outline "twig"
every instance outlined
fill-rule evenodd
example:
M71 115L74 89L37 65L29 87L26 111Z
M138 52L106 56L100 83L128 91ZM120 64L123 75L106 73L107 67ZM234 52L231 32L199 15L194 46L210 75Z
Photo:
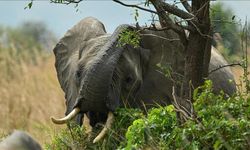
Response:
M141 7L137 5L127 4L124 3L118 0L112 0L115 2L127 7L132 7L137 8L141 10L146 11L151 13L158 14L157 12L152 10Z
M159 31L165 31L170 29L172 28L166 27L162 27L160 28L156 27L156 25L152 23L151 26L147 27L139 27L141 26L137 27L140 31L146 30Z
M169 3L162 2L162 7L163 5L164 10L181 18L183 19L187 19L194 18L194 15L190 13L184 11L180 9L173 5L167 4Z
M211 20L211 22L217 22L224 23L233 24L240 25L240 23L238 22L227 20Z
M242 66L242 64L240 63L231 63L233 64L222 65L218 66L218 68L212 70L208 73L210 74L220 69L227 67L238 66Z
M188 2L186 1L188 0L181 0L181 2L185 9L189 12L193 11L192 10L192 9Z
M180 105L181 104L178 104L175 93L175 89L173 85L172 92L173 100L174 100L173 104L178 112L179 112L185 117L183 118L186 122L188 118L189 119L193 120L194 119L189 116L191 116L187 110L185 109L183 110L183 106ZM182 108L181 110L180 106L182 107Z
M211 2L209 1L208 1L204 3L205 4L201 6L196 12L197 13L193 15L197 16L200 11L205 7L207 6L205 5L207 5Z
M64 4L68 5L72 3L78 4L79 3L83 1L84 0L61 0L63 1L55 0L50 0L51 3Z
M150 36L159 38L164 40L171 41L171 42L174 41L180 41L180 39L171 39L160 36L153 34L142 34L140 35L146 36Z
M192 21L189 22L194 26L194 27L199 34L204 37L206 37L212 39L213 39L213 37L209 35L202 33L198 26Z
M161 25L164 27L168 27L175 31L176 33L180 33L180 35L183 31L183 28L178 25L173 23L173 22L169 16L166 12L164 8L163 7L164 3L163 0L150 0L150 1L158 13L158 14L160 21Z

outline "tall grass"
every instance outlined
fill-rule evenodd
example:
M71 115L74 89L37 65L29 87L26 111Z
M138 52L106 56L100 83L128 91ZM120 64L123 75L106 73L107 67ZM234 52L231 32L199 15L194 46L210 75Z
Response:
M53 131L54 126L50 122L50 115L61 116L64 112L64 97L57 80L54 65L54 58L50 52L40 49L40 47L35 45L23 46L19 43L14 43L10 42L6 45L0 43L0 98L0 135L6 135L15 129L19 129L27 131L37 139L42 144L50 140L49 137L49 132Z

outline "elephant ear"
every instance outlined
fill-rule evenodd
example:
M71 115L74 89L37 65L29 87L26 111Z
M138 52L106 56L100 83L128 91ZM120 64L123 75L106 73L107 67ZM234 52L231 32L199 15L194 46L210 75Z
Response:
M76 80L77 65L78 65L79 58L81 54L84 50L86 46L88 41L94 38L96 38L105 34L106 34L106 32L104 26L101 22L94 18L89 17L82 20L69 30L67 32L62 39L61 39L53 50L53 51L55 55L55 65L57 73L57 76L62 89L65 93L65 96L67 108L66 114L68 114L71 109L72 109L73 105L76 100L78 92L78 88Z

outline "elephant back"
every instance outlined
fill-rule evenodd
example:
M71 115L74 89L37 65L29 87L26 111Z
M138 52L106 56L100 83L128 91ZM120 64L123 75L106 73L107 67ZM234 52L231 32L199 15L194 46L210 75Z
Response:
M230 68L231 67L223 67L225 68L221 68L215 71L210 73L208 78L212 80L213 84L214 91L217 93L219 93L222 89L226 94L231 95L235 93L237 89L236 90L236 85L235 81L234 76ZM220 53L213 47L212 48L211 53L211 57L210 61L209 70L211 71L220 67L228 64L228 63Z

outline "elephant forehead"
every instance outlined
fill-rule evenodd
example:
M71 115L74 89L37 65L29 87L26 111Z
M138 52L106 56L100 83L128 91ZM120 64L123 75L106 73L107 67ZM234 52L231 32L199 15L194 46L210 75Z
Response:
M105 35L97 38L92 39L86 42L86 43L82 48L80 56L81 57L80 60L79 64L80 66L86 68L84 69L88 69L96 63L100 61L102 57L102 56L106 54L106 51L102 48L108 40L109 35Z

